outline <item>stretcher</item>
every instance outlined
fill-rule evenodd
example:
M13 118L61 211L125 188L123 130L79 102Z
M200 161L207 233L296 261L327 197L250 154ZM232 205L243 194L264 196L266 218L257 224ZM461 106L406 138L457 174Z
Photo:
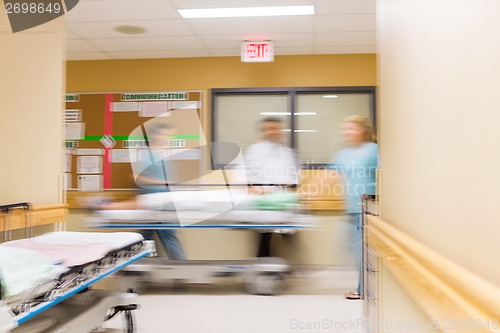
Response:
M287 233L294 232L299 229L313 228L316 220L310 215L304 214L295 202L272 206L279 209L256 209L253 205L255 197L246 197L234 204L234 197L238 198L239 193L232 193L232 209L227 209L229 203L216 191L193 191L192 195L184 190L177 198L175 191L163 196L164 202L157 201L152 205L144 205L151 209L127 210L97 210L86 220L90 225L99 228L124 229L251 229L262 231ZM247 292L260 295L276 295L284 290L285 278L291 271L291 266L282 258L258 258L251 260L197 260L175 261L162 257L145 258L121 271L120 275L128 276L127 284L134 286L134 290L141 291L146 284L180 280L186 283L208 284L216 282L219 278L236 276L242 278Z
M303 214L296 210L285 210L281 211L267 210L251 210L233 209L219 214L212 211L201 211L197 210L187 211L183 211L182 219L179 219L179 212L175 211L133 210L105 210L97 211L86 220L90 225L95 227L121 229L126 228L149 229L174 229L187 228L206 229L215 228L238 229L266 229L270 230L274 229L293 230L309 228L314 227L315 219L309 215Z
M92 232L70 232L63 231L47 233L39 236L16 240L10 240L0 244L0 333L51 332L89 332L101 327L103 323L119 313L124 313L127 332L133 332L133 322L132 311L137 308L136 294L129 292L115 292L91 289L93 284L146 256L153 254L155 250L154 242L144 240L141 234L130 232L108 233Z

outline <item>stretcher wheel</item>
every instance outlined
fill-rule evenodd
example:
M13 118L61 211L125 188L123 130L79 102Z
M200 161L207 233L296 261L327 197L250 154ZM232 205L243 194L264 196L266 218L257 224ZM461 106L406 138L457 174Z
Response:
M134 283L130 284L129 285L128 291L129 290L134 293L139 294L143 294L148 288L146 281L142 281L138 280L139 281L134 281L132 282Z
M148 288L147 280L147 276L144 274L132 273L128 273L121 276L119 282L119 289L128 291L126 292L131 292L135 293L140 294L144 293Z
M275 295L283 292L285 280L283 275L277 272L259 272L248 277L245 284L245 288L248 293L256 295Z
M133 333L135 332L134 327L134 319L133 315L131 311L124 311L123 314L124 312L125 327L124 332L129 333Z

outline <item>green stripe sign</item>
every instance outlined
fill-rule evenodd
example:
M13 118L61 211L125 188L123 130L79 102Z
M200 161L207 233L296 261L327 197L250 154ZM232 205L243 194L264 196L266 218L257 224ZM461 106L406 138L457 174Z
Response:
M143 140L148 139L143 136L121 136L115 135L117 136L110 136L115 140ZM173 138L175 139L194 140L198 140L202 137L199 135L174 135ZM81 140L84 141L98 141L103 137L101 136L85 136L85 138Z

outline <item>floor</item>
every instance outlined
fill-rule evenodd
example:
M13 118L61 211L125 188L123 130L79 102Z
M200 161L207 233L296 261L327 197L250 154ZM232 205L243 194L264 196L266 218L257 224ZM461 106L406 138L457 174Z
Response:
M233 278L224 278L220 284L200 285L152 285L139 296L140 309L134 312L134 322L137 333L154 332L181 332L186 333L215 332L219 333L232 332L242 333L269 332L277 333L294 332L326 332L365 333L366 325L363 319L363 301L346 300L344 295L356 285L356 272L350 269L325 267L304 267L286 279L286 290L281 295L269 296L258 296L245 293L241 281ZM123 316L108 321L103 331L107 333L123 332Z

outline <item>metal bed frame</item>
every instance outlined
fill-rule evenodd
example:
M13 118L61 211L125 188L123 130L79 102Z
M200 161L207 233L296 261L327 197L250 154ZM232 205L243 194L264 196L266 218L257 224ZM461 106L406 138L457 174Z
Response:
M94 331L102 326L104 322L122 312L125 317L125 332L130 333L134 332L134 323L132 311L138 308L136 294L131 292L115 292L91 289L92 285L108 276L145 257L155 253L155 245L153 241L142 241L111 252L108 256L68 271L57 278L37 284L26 295L22 295L14 300L0 299L0 333L50 333L61 333L65 332L78 333L84 333ZM24 209L27 216L31 206L27 203L0 206L0 211L4 217L4 221L8 220L7 216L13 209ZM3 231L10 232L10 228Z
M126 277L127 284L131 285L134 291L142 292L149 283L164 283L170 281L181 281L185 283L200 284L214 283L222 277L237 277L242 278L245 289L249 294L264 295L275 295L283 292L285 285L285 279L292 271L291 266L282 258L258 258L250 260L170 260L164 257L146 258L122 270L119 274ZM123 219L113 221L109 219L99 220L99 215L88 218L90 225L97 228L120 229L268 229L281 229L286 230L312 228L314 224L312 218L303 220L299 223L253 223L245 221L247 223L232 223L226 220L221 223L217 223L216 218L200 223L181 225L176 222L170 223L162 223L149 220L145 222L130 222L124 223ZM259 211L261 215L266 211Z

